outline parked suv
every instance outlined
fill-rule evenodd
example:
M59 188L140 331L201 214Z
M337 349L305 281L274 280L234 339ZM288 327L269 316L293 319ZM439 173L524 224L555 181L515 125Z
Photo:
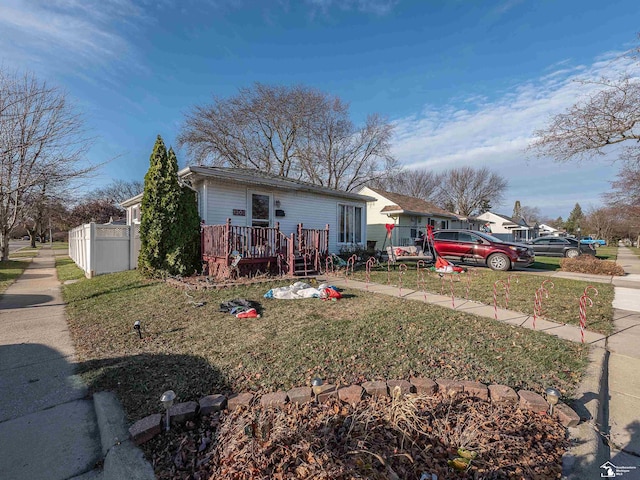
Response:
M505 271L510 269L517 265L526 267L534 263L535 257L533 249L525 245L515 243L505 242L493 236L480 232L468 230L439 230L434 233L434 246L437 253L442 256L464 261L469 260L485 263L490 269Z

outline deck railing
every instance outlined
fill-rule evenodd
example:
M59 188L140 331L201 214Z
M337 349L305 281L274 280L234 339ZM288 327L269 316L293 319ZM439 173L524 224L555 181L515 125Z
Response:
M217 260L223 260L228 266L239 254L244 262L276 259L280 272L293 275L296 255L305 258L305 266L309 261L309 266L314 265L318 271L321 265L321 259L328 255L329 247L329 224L323 229L305 229L301 223L297 227L296 232L287 236L280 229L279 223L274 227L231 226L231 218L223 225L207 225L202 227L202 257L204 261Z

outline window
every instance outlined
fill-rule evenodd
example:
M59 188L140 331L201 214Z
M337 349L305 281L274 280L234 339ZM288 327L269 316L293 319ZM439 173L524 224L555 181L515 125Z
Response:
M411 227L410 232L410 236L413 240L419 236L418 234L419 230L418 229L420 224L421 218L419 217L410 217L410 221Z
M440 231L436 233L435 233L434 237L438 240L450 240L457 241L458 239L458 232L446 231Z
M466 232L458 232L458 241L463 242L468 242L470 243L475 242L474 237L470 234Z
M362 243L362 207L358 207L351 205L338 204L338 243Z

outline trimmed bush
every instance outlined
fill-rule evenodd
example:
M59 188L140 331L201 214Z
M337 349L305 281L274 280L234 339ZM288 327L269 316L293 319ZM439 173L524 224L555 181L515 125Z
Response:
M623 267L612 261L608 260L602 260L590 255L582 255L575 258L564 258L560 260L560 266L562 271L590 274L606 275L621 276L625 274Z

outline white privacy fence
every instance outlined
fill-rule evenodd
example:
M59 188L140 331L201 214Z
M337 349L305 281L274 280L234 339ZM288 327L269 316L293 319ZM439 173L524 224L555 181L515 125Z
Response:
M123 225L106 225L90 223L73 228L69 233L69 255L88 277L103 274L128 270L136 268L140 248L139 223L131 226Z

